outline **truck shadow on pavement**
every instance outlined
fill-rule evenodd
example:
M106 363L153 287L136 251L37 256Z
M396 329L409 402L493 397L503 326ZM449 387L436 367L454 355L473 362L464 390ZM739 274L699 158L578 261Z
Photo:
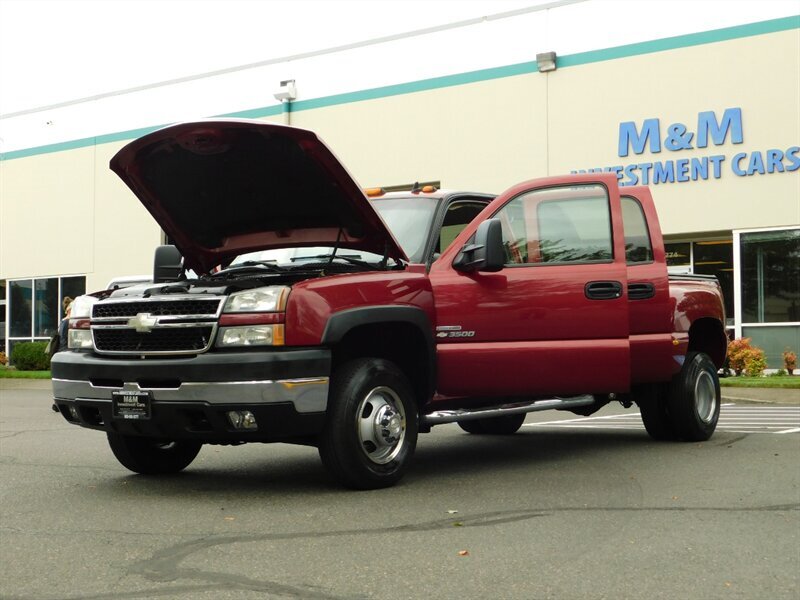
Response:
M567 463L581 456L596 457L599 452L608 453L640 447L662 445L652 440L643 432L635 431L593 432L575 432L531 430L524 430L512 435L502 436L458 434L439 439L432 444L426 444L425 439L418 445L414 465L410 473L413 478L434 476L444 473L452 477L464 475L475 476L499 471L512 472L522 468L526 470L549 466L562 462Z
M495 485L489 475L532 474L537 469L551 469L562 464L566 466L581 456L594 460L601 453L613 460L614 453L635 448L662 447L669 445L652 441L645 433L636 431L590 432L522 431L510 436L482 436L454 433L421 436L413 463L399 487L407 489L445 479L449 485L468 482L473 486L484 480L489 487ZM134 490L166 496L180 496L191 492L236 494L273 495L278 493L301 494L327 492L338 493L343 491L324 470L315 448L305 447L281 446L278 452L273 445L253 445L237 448L207 446L203 449L196 462L181 473L167 476L144 476L129 474L108 481L107 491L115 495L123 490L126 497ZM120 480L126 484L125 489L118 486ZM381 494L382 489L367 493ZM677 449L684 444L674 443Z

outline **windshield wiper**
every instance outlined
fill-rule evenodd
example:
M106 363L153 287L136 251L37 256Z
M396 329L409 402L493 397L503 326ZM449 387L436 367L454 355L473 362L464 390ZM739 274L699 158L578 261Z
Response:
M293 257L290 260L294 262L306 260L317 260L324 259L330 262L336 260L340 260L354 265L363 267L371 270L378 269L380 265L371 263L367 261L361 260L359 254L351 255L347 255L337 254L333 255L329 254L320 254L318 255L313 255Z
M244 272L253 272L262 271L280 273L285 272L285 269L271 262L265 261L246 261L221 270L216 273L210 274L209 277L214 277L226 275L233 273Z

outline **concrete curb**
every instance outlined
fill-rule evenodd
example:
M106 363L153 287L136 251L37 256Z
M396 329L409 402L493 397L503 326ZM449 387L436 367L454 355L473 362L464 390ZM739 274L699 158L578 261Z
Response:
M52 389L52 383L50 379L26 379L4 378L0 380L0 391L22 389L33 390Z
M749 397L743 397L722 395L721 400L725 402L760 404L782 405L791 406L800 406L800 399L796 398L781 398L765 399Z

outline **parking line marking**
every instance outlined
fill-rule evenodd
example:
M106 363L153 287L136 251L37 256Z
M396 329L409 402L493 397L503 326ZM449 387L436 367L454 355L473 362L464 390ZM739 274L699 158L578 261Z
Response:
M721 413L716 429L730 432L753 433L774 433L787 434L800 433L800 407L785 407L743 406L726 403L721 405ZM531 423L526 423L522 426L531 427L571 428L582 429L613 429L644 430L640 411L613 415L591 416Z

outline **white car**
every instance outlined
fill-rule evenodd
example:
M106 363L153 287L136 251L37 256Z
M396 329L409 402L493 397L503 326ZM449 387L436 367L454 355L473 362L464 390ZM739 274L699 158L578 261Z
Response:
M134 275L132 276L128 276L116 277L109 281L106 287L109 290L120 289L139 284L152 282L152 276L148 275Z

